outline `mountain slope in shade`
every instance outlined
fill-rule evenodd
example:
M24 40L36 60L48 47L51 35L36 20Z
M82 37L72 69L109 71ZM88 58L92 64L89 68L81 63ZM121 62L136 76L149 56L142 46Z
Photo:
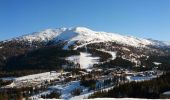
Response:
M44 42L52 41L56 41L56 42L60 40L67 42L67 43L64 48L66 49L71 45L78 41L80 44L84 44L84 45L92 43L103 42L115 42L120 44L132 46L137 47L143 47L151 45L152 46L170 46L170 44L162 41L153 40L149 39L143 39L130 36L126 36L114 33L100 32L91 30L87 28L83 27L77 27L75 28L64 28L52 29L48 29L43 31L30 34L16 38L13 40L26 41L31 42L35 41Z

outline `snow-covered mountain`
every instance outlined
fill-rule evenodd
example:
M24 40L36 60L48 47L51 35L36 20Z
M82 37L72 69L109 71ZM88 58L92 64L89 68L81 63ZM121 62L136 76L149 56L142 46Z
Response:
M165 42L156 40L148 39L137 38L132 36L127 36L115 33L112 33L96 31L83 27L77 27L73 28L65 28L49 29L42 31L29 34L15 38L5 41L0 42L0 65L8 70L13 68L18 70L23 68L23 66L27 66L28 69L35 68L39 69L51 68L55 68L59 66L73 68L78 68L76 67L85 68L90 68L94 66L111 67L117 66L124 67L141 67L148 68L154 66L151 62L156 62L163 63L160 59L166 59L170 54L170 43ZM160 58L160 56L165 57L165 58ZM39 60L38 63L35 59ZM56 62L56 58L57 60L59 62Z
M74 28L64 28L52 29L48 29L43 31L30 34L19 37L14 39L14 40L25 41L31 42L35 41L44 42L52 41L56 41L56 42L60 40L67 42L67 43L64 48L67 49L68 47L68 46L72 45L76 42L78 42L82 45L93 43L104 42L115 42L119 44L127 45L137 47L155 46L159 47L166 46L170 46L170 43L148 39L137 38L132 36L126 36L115 33L111 33L95 31L89 29L84 27L76 27Z

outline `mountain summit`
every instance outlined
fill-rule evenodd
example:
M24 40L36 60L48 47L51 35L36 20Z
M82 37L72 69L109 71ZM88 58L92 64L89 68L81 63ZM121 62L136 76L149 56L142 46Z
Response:
M77 27L73 28L61 28L51 29L47 29L43 31L37 32L30 34L19 37L14 39L15 40L24 41L33 42L37 41L39 42L43 42L56 41L54 42L62 41L67 42L67 46L66 44L65 49L69 46L77 42L81 43L79 44L86 43L87 44L91 43L108 42L115 42L119 44L127 45L137 47L153 46L160 47L165 46L169 46L170 44L162 41L160 41L148 39L137 38L132 36L126 36L115 33L111 33L105 32L94 31L85 27Z

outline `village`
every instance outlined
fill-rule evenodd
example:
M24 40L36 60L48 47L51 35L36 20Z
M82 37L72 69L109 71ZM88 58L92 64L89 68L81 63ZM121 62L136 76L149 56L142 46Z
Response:
M2 80L7 81L12 81L11 84L1 87L1 92L3 89L10 90L15 89L30 88L29 92L26 92L27 96L31 99L40 98L44 96L53 92L57 92L61 95L60 98L62 99L66 99L80 95L85 95L91 92L92 93L99 90L104 89L112 88L114 86L128 82L135 81L143 81L150 80L154 78L156 78L163 74L163 72L158 70L154 70L139 72L137 72L122 68L118 67L114 67L116 68L107 68L103 69L95 68L84 69L82 70L78 69L74 71L67 72L63 70L57 71L53 71L37 74L31 75L15 78L2 78ZM81 91L78 93L74 93L78 88ZM88 98L88 94L86 97L80 97L84 98ZM88 83L89 85L85 84Z

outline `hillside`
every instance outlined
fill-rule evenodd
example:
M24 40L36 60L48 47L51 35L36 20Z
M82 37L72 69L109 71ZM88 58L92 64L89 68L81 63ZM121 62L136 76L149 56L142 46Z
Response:
M164 67L168 69L169 64L169 60L160 60L165 58L169 59L170 53L170 47L168 42L154 40L148 39L137 38L132 36L126 36L115 33L111 33L94 31L84 27L76 27L74 28L66 28L48 29L40 32L36 32L15 38L8 40L0 42L0 69L2 74L7 71L11 73L11 71L23 71L28 70L33 71L40 70L44 71L65 68L90 68L94 67L107 68L113 68L116 66L138 70L145 70L152 69L154 66L153 62L158 62L165 66Z

